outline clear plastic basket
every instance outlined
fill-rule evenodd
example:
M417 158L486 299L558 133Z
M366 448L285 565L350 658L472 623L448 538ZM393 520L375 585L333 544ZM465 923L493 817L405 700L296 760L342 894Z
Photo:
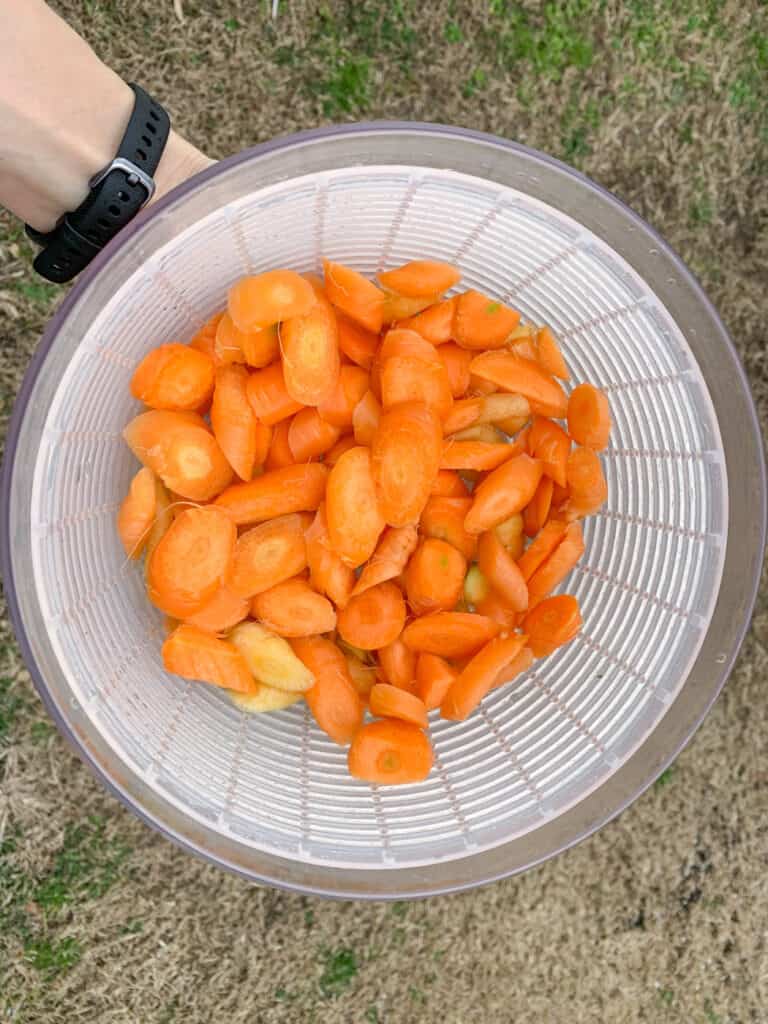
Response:
M124 231L83 278L51 324L18 401L5 466L4 566L12 613L32 675L60 726L95 770L137 813L186 846L247 876L318 893L378 897L424 894L476 884L531 865L588 833L637 794L686 741L724 680L746 626L759 570L765 518L764 469L754 411L734 350L715 314L680 261L633 213L581 176L545 157L497 139L435 126L373 125L310 133L246 152L187 183ZM348 777L345 754L318 731L303 704L263 717L241 713L218 690L164 674L160 660L161 620L146 600L141 567L126 563L115 533L115 511L137 466L119 434L138 408L127 387L132 368L151 346L188 337L219 307L234 279L276 266L316 271L323 255L368 273L419 256L458 262L464 283L514 304L526 318L551 324L565 350L574 379L598 382L610 396L615 428L604 461L610 496L606 508L586 523L586 556L566 584L583 605L584 629L575 641L514 684L491 695L466 723L433 722L435 769L423 784L394 788L370 787Z

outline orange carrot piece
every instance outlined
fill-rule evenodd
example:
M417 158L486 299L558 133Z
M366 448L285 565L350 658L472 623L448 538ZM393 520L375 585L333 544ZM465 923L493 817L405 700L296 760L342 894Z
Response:
M428 724L427 708L422 700L408 691L386 683L376 683L370 691L369 704L371 714L382 717L398 719L426 729Z
M241 534L236 543L232 566L227 579L227 586L233 593L245 598L250 598L301 572L307 566L307 556L304 536L305 526L301 515L294 513L277 517L252 528Z
M182 619L200 610L212 597L225 580L232 564L237 536L235 526L226 513L212 506L202 508L190 508L183 511L173 522L155 548L147 567L147 581L150 600L166 614Z
M493 685L493 689L506 685L531 668L535 660L534 655L529 646L525 646L499 674L496 679Z
M568 431L571 437L579 444L599 451L604 449L608 444L611 426L610 407L605 393L591 384L584 383L577 386L570 395L567 409Z
M452 394L455 399L461 398L468 390L470 385L470 366L472 358L471 353L451 342L440 346L437 350L438 357L443 364L447 372Z
M271 433L267 455L264 464L264 469L268 471L280 469L296 464L289 443L289 433L292 419L284 419L275 424L274 427L266 427Z
M543 472L561 486L566 486L566 465L571 448L571 440L562 428L557 424L541 416L535 416L527 436L527 446L529 454L542 462Z
M189 341L189 347L206 354L217 364L217 357L215 351L215 340L219 322L224 313L217 312L207 320Z
M449 264L430 260L414 260L394 269L382 272L377 275L381 285L388 290L410 297L419 297L440 295L458 283L462 274L458 268Z
M305 315L317 304L317 298L311 284L294 271L277 269L241 279L230 290L228 296L228 311L237 329L248 333L263 329L286 319Z
M504 547L508 549L512 546L517 546L518 539L521 539L524 531L524 522L523 517L520 513L516 513L494 527L494 531Z
M431 495L435 496L454 497L466 497L468 493L465 484L456 471L440 469L438 473L431 491Z
M537 332L537 355L538 361L544 370L551 375L565 381L569 380L570 376L566 362L550 328L544 324Z
M456 298L451 298L431 306L422 312L399 323L399 327L414 330L429 342L437 346L444 344L451 340L453 321L456 304Z
M343 562L336 552L332 549L328 530L324 502L319 507L312 523L305 533L307 560L310 571L310 583L319 593L327 595L338 608L345 607L353 591L355 584L355 575L353 570Z
M498 593L491 589L488 594L475 603L474 607L476 612L497 622L502 631L508 631L514 628L517 624L520 614L512 609L502 598Z
M398 720L385 718L366 723L355 734L348 752L348 770L353 777L372 784L403 784L419 782L427 778L432 768L434 757L428 738L422 730L413 724Z
M443 421L447 417L454 403L447 371L437 355L434 346L430 346L433 354L428 359L413 355L398 354L386 357L385 352L386 338L380 354L381 362L381 396L382 406L387 409L394 405L413 401L422 402L433 408L439 419Z
M593 449L585 447L575 448L568 458L566 467L567 483L570 495L567 507L568 519L596 512L606 501L608 493L607 485L599 458Z
M130 484L128 492L118 511L117 523L118 533L127 557L136 560L144 550L155 519L157 507L157 492L154 473L148 467L144 467L135 474Z
M367 371L371 370L379 343L379 336L342 316L338 316L338 338L340 351L354 363Z
M514 633L502 634L493 639L478 652L463 669L449 689L440 707L441 717L458 721L464 721L493 687L499 675L519 654L526 644L526 635Z
M462 594L467 565L463 554L446 541L428 536L422 541L410 560L405 573L408 602L414 614L419 615L440 611L449 611L454 608Z
M483 441L463 440L455 440L447 437L444 442L441 463L441 468L445 469L486 471L495 469L504 463L514 454L509 445L503 441L488 443Z
M323 260L325 292L333 305L348 317L368 330L377 333L381 330L383 323L385 297L383 291L361 274L341 264Z
M570 595L558 595L541 601L537 606L526 615L523 621L523 628L528 635L528 644L534 656L538 658L545 657L574 638L583 624L579 604L576 598Z
M474 358L471 365L472 374L488 381L503 390L521 395L527 399L533 413L556 418L564 418L567 411L568 401L560 384L536 363L530 360L520 358L508 351L482 353Z
M212 357L190 346L172 342L153 349L142 359L131 378L130 389L133 396L154 409L183 412L197 410L209 400L213 391L215 366Z
M461 347L474 350L496 349L504 345L508 336L517 326L520 320L520 313L502 303L474 290L470 290L458 296L453 321L452 336Z
M162 646L162 657L165 670L188 679L206 682L233 691L248 694L257 692L258 684L250 672L243 656L232 643L218 638L190 624L181 624L169 635Z
M465 559L470 560L474 557L477 541L476 535L468 533L463 525L473 501L462 484L465 497L447 497L440 495L431 495L423 510L420 522L420 529L424 536L439 539L447 542L461 552Z
M317 409L309 407L301 410L294 415L290 421L288 431L288 444L294 463L301 463L310 461L330 450L339 438L340 434L340 428L322 419Z
M350 365L341 366L340 374L333 392L318 406L318 411L322 418L344 430L348 430L352 427L354 410L369 388L369 374L358 366Z
M192 501L207 501L228 485L234 474L223 452L202 418L195 413L151 410L134 418L123 431L123 436L136 457L157 475L169 489Z
M290 644L294 652L315 677L315 684L303 694L319 727L336 743L342 745L350 742L361 726L363 717L363 704L352 682L344 655L333 642L319 636L291 639Z
M490 529L517 512L521 512L533 497L542 474L542 464L526 455L522 454L508 460L488 475L476 488L473 493L473 504L465 520L465 527L469 533L480 533Z
M428 296L414 297L406 296L384 288L385 299L384 304L383 319L385 324L392 324L415 316L441 298L441 294L433 294Z
M479 568L492 587L506 604L515 612L524 611L528 606L528 587L519 567L502 544L494 530L489 530L479 536L477 558Z
M402 635L403 642L412 649L421 652L433 653L448 658L460 658L473 654L491 639L499 633L500 626L494 621L478 614L457 612L440 612L415 619L406 626Z
M422 700L428 711L438 708L442 702L449 688L456 678L458 673L444 659L437 655L424 652L418 655L416 667L416 682L415 691L417 696Z
M239 344L245 358L246 364L250 367L256 369L264 368L279 358L280 352L279 332L276 324L261 330L240 335Z
M247 617L249 610L248 600L233 593L224 583L218 589L210 599L197 611L186 617L185 622L210 633L225 633Z
M456 401L447 417L443 421L443 433L449 435L468 428L479 422L483 411L483 397L472 397Z
M241 340L246 337L245 333L238 330L228 312L224 312L220 318L215 333L213 349L213 358L217 367L236 363L245 363L245 354L241 345ZM273 355L273 359L277 357Z
M271 438L271 429L258 421L246 396L248 374L244 367L233 364L220 367L216 373L216 382L210 416L214 435L231 466L240 479L246 481L251 479L255 466L264 463Z
M315 591L306 581L299 578L293 578L284 581L257 595L253 599L251 607L253 612L270 631L284 637L302 637L329 632L336 628L336 613L332 604L328 599Z
M433 488L439 468L442 445L442 429L434 410L423 402L405 402L383 410L371 447L371 465L381 512L388 525L401 526L417 522Z
M356 405L353 414L352 422L355 442L359 445L370 446L373 442L381 417L381 406L372 391L368 390Z
M367 447L355 447L344 453L331 470L328 478L325 509L331 546L346 564L353 568L362 565L372 554L385 524L374 484L371 455Z
M567 576L578 562L585 549L580 523L574 522L568 526L562 539L551 554L540 566L528 581L529 601L529 608L532 609L553 591Z
M294 400L305 405L319 405L332 395L339 379L340 367L337 320L334 310L328 303L319 301L308 313L285 320L280 327L280 339L283 373L286 390Z
M553 552L562 540L565 534L567 523L551 520L545 525L523 554L516 560L524 578L527 583L537 570Z
M384 676L387 682L395 687L412 692L415 684L416 654L405 645L401 639L398 638L390 644L378 650L378 659Z
M144 549L145 559L145 572L152 554L160 541L167 531L175 517L171 497L167 489L160 479L155 476L155 513L153 522L148 533ZM180 506L177 511L182 511Z
M524 524L524 531L527 536L532 538L536 536L546 523L550 513L554 483L550 476L542 476L536 491L533 497L523 512Z
M364 650L380 649L392 643L399 637L405 623L406 611L405 603L399 587L390 580L378 584L351 598L344 609L338 611L337 626L340 635L347 643Z
M345 652L345 658L351 680L356 691L363 701L367 701L372 688L378 680L378 667L372 664L366 664L355 655L349 652Z
M293 415L303 407L302 403L297 401L288 393L283 374L283 368L280 362L276 362L263 369L251 373L247 382L246 393L254 413L261 423L271 426Z
M407 525L399 528L389 527L385 528L374 552L361 572L352 592L356 596L373 586L399 576L404 569L418 542L418 534L415 525Z
M323 499L328 472L320 463L290 466L267 472L248 483L234 484L222 492L216 500L216 505L226 511L237 525L244 525L295 512L314 511Z
M354 447L358 446L358 442L355 439L354 434L344 434L328 452L324 455L324 465L330 468L334 466L345 452Z

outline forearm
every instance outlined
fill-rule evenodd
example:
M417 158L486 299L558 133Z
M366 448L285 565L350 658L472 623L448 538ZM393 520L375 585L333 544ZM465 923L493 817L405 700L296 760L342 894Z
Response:
M102 63L88 45L41 0L0 0L0 34L3 39L3 58L0 62L0 203L38 230L50 230L64 212L74 210L87 196L89 179L114 158L133 108L133 92L112 70ZM211 162L205 156L172 131L156 175L157 197Z

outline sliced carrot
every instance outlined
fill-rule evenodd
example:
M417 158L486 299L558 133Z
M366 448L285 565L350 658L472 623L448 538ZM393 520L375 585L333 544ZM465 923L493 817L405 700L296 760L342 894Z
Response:
M145 557L145 572L152 554L160 541L174 520L174 511L171 498L167 489L160 479L155 476L155 514L153 522L149 531L144 549Z
M478 423L492 423L509 435L516 434L528 421L531 415L530 404L524 396L518 394L502 393L493 393L482 397L482 411Z
M292 270L273 270L257 275L243 278L230 289L228 296L228 311L235 325L243 332L257 331L289 318L304 316L318 302L312 285Z
M155 347L142 359L131 378L130 389L133 396L154 409L177 411L195 411L209 400L213 390L215 369L213 359L203 352L184 344L171 343Z
M332 395L339 379L340 365L337 322L334 310L328 303L318 301L310 311L303 315L287 319L280 325L280 339L283 373L286 390L293 400L306 405L319 405Z
M476 424L463 430L456 432L446 439L446 445L449 442L480 442L486 445L491 445L506 444L507 440L491 423L477 423Z
M117 523L118 533L126 554L131 559L139 558L145 547L156 516L157 504L157 493L154 473L148 467L144 467L135 474L130 484L128 492L118 511Z
M328 599L315 591L307 582L299 578L293 578L284 581L255 596L252 602L252 611L270 631L284 637L301 637L330 632L336 627L336 612Z
M479 422L483 411L483 397L477 396L456 401L448 415L443 421L443 434L450 435L468 428Z
M215 364L219 366L245 362L245 354L241 345L241 340L246 337L245 333L238 330L227 311L220 317L215 333L213 353ZM273 355L269 362L279 354L279 350Z
M268 452L272 431L257 419L246 395L248 374L244 367L234 364L220 367L216 373L216 382L210 416L214 435L231 466L242 481L250 480L255 466L263 463Z
M458 283L462 274L458 268L449 264L430 260L414 260L392 270L381 272L377 275L380 283L384 288L408 297L419 297L440 295Z
M344 608L349 599L355 585L355 575L353 570L345 564L331 546L325 511L325 504L321 504L310 527L306 530L305 537L308 564L310 571L310 580L312 585L319 593L327 595L338 608Z
M418 615L440 611L450 611L455 607L462 593L466 568L466 559L454 546L441 539L427 537L422 541L409 561L405 574L408 602L413 612Z
M457 672L442 658L437 655L423 652L418 655L416 667L416 681L415 690L416 694L422 701L428 711L439 707L449 688L457 676Z
M415 684L416 656L412 650L405 645L401 639L397 638L390 644L378 650L378 659L384 676L387 682L393 686L412 692Z
M333 642L321 637L294 638L290 642L294 652L315 677L315 684L303 694L318 725L336 743L342 745L350 742L361 726L363 717L363 704L352 682L344 655Z
M224 583L201 608L186 618L187 623L210 633L220 633L227 632L247 617L249 610L248 600L233 593Z
M553 488L553 480L548 476L543 475L533 497L523 512L525 534L532 538L538 534L545 524L549 516L551 507Z
M366 393L369 387L369 374L360 367L352 365L346 365L341 367L340 373L334 390L323 402L318 404L318 411L322 418L344 430L349 430L353 423L353 416L355 407Z
M408 691L386 683L376 683L370 691L369 704L371 714L382 717L398 719L426 729L428 724L427 708L421 699Z
M465 603L474 607L487 596L490 591L490 585L486 577L477 564L472 564L469 568L464 579L463 594Z
M370 446L373 442L381 417L381 406L372 391L368 390L354 408L352 425L356 444Z
M385 520L378 499L372 471L372 462L369 449L365 447L355 447L345 452L331 470L328 479L326 494L326 515L331 546L346 564L353 568L362 565L372 554L385 524Z
M399 637L405 623L406 611L405 603L399 587L390 580L378 584L351 598L344 609L339 610L337 621L337 627L340 634L346 642L364 650L380 649L392 643Z
M295 465L295 460L291 451L289 441L289 432L292 419L284 419L275 424L274 427L265 427L272 432L264 465L265 470L269 471Z
M605 393L591 384L584 383L577 386L569 396L567 414L569 434L578 444L598 450L603 450L608 444L611 426L610 407Z
M546 372L557 378L568 381L570 376L566 362L550 328L546 325L539 328L537 335L537 354L539 363Z
M403 642L413 650L436 654L448 658L460 658L473 654L498 633L500 626L494 621L479 614L456 612L440 612L415 619L406 626L402 635Z
M175 519L155 548L147 567L147 581L150 600L166 614L182 619L200 610L212 597L225 580L232 564L237 536L235 527L227 514L212 506L202 508L191 508L184 511Z
M593 449L585 447L578 447L568 457L566 469L567 483L570 494L567 508L569 518L595 513L607 499L608 489L599 458Z
M169 489L192 501L207 501L229 484L234 474L223 452L202 418L195 413L151 410L134 418L123 431L123 436L136 457L158 475Z
M217 359L215 351L215 341L218 325L223 313L218 311L206 321L190 340L188 346L207 355L216 363Z
M477 554L478 566L492 587L513 611L518 612L524 611L528 606L528 591L526 582L518 565L507 551L493 530L488 530L479 537Z
M324 260L324 281L326 294L333 305L348 317L368 330L377 333L381 330L383 323L385 297L383 291L362 275L344 265Z
M438 473L431 491L431 494L435 496L456 497L467 497L467 489L461 477L454 471L441 469Z
M301 410L295 414L289 422L288 435L288 444L294 463L300 463L307 462L318 457L331 449L339 438L341 432L339 427L333 425L322 418L317 409L309 407Z
M356 596L373 586L399 576L405 567L418 542L417 528L413 525L407 525L399 528L387 527L383 532L375 550L360 574L352 592Z
M353 362L367 371L371 370L379 343L378 335L339 315L337 324L339 347L342 353Z
M324 464L330 468L334 466L342 455L351 448L356 447L358 444L353 434L344 434L328 452L324 456Z
M372 688L378 680L378 670L375 665L365 663L358 657L350 652L345 652L345 658L351 681L358 695L366 702Z
M301 572L307 566L307 556L304 536L305 528L301 515L294 513L277 517L252 528L241 534L237 541L232 566L226 582L233 593L245 598L249 598Z
M423 402L405 402L383 410L371 447L371 466L381 513L388 525L399 526L417 522L431 492L439 469L442 444L442 430L435 411Z
M475 611L479 614L486 616L498 623L502 631L508 631L514 628L520 618L520 614L510 607L498 593L491 589L487 594L475 603Z
M507 339L507 343L512 352L516 355L539 363L539 350L536 330L530 325L525 325L524 332L518 336L516 331Z
M534 655L529 646L525 646L502 670L497 677L493 685L493 689L506 685L531 668L535 660Z
M365 724L355 734L348 752L348 768L351 775L359 780L373 784L405 784L423 781L430 773L434 758L428 738L422 730L413 724L398 720L384 718Z
M471 373L492 383L503 390L522 395L528 400L532 412L555 418L565 418L568 403L561 385L535 362L521 358L507 351L500 352L485 352L475 357L471 365Z
M246 392L253 411L261 423L271 426L293 415L303 407L302 403L297 401L288 393L283 374L283 367L279 361L265 368L251 373L247 382Z
M463 669L449 689L440 707L441 717L459 721L465 720L492 688L499 675L519 654L526 644L526 636L522 634L510 633L501 635L493 639L478 652Z
M566 523L558 521L550 520L521 556L516 561L527 583L537 570L552 553L563 539L566 529Z
M566 486L566 465L571 447L571 440L562 428L557 424L548 419L541 416L535 416L531 425L527 438L527 446L529 454L533 457L541 461L544 474L550 477L561 486Z
M162 657L166 671L186 678L205 682L244 694L256 693L258 685L250 672L243 656L232 643L218 638L192 625L182 623L169 635L162 646Z
M441 463L441 469L468 470L486 471L495 469L506 462L513 453L506 442L487 443L483 441L463 440L456 440L447 437L444 442Z
M437 347L437 354L447 371L452 394L455 399L460 398L468 391L470 384L470 365L472 358L471 353L452 342Z
M216 505L226 511L237 525L246 525L294 512L314 511L323 499L328 472L320 463L290 466L270 471L247 483L232 485L222 492L216 500Z
M447 418L453 404L453 399L448 373L439 358L435 349L431 346L433 353L428 360L412 355L395 355L386 357L382 345L381 394L382 405L386 409L394 405L413 401L422 402L433 408L439 420Z
M585 551L580 523L574 522L568 526L561 541L528 581L529 599L529 608L532 609L553 591L567 576Z
M542 474L542 465L523 453L506 461L498 468L492 471L476 488L473 493L473 504L465 520L465 527L469 533L480 533L490 529L510 516L523 510L532 498Z
M252 368L258 369L268 366L280 356L280 344L277 324L261 330L240 335L239 344L244 355L246 364Z
M518 325L521 314L500 302L474 290L470 290L458 296L454 315L452 335L456 342L464 348L475 350L495 349L504 345L508 336Z
M574 638L581 627L582 623L579 604L576 598L570 595L558 595L541 601L533 610L528 613L523 621L523 628L528 635L528 644L534 656L538 658L545 657Z
M430 496L421 515L420 528L424 536L439 539L447 542L461 552L466 560L473 559L476 547L477 537L467 532L464 526L465 518L473 503L462 483L464 497L446 497L439 495Z
M470 382L469 395L482 397L491 394L496 393L498 389L496 384L477 375L472 372L470 374Z
M494 529L497 536L503 545L508 549L513 546L517 546L518 540L522 540L524 529L524 522L523 517L520 513L516 513L495 526Z
M424 339L433 344L438 346L451 341L453 321L456 303L456 298L451 298L438 303L416 315L400 322L399 326L413 330L420 334Z
M409 297L384 288L385 296L383 318L385 324L391 324L415 316L441 298L441 294L417 297Z

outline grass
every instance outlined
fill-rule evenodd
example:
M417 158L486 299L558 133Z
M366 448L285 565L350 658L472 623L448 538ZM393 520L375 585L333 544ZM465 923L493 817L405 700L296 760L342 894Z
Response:
M322 953L323 970L319 980L320 990L325 998L332 998L340 995L351 985L358 972L358 963L354 951L348 948L342 948L335 950L327 950Z

